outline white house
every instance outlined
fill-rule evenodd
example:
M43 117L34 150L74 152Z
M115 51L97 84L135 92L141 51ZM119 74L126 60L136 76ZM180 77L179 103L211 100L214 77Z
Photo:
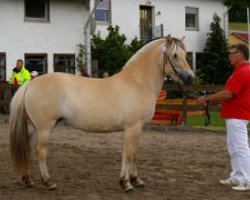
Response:
M6 81L12 69L15 65L16 59L24 59L26 67L31 71L36 70L41 74L56 71L75 73L75 62L78 50L76 45L82 43L86 45L87 51L87 60L88 72L90 72L90 38L93 31L99 31L104 38L108 34L106 29L108 25L119 25L121 33L124 33L130 42L135 36L145 41L170 34L180 38L184 36L189 58L195 70L196 62L196 58L203 50L206 39L206 35L209 30L209 26L215 13L220 17L222 21L221 27L227 31L227 9L223 4L223 0L72 0L68 1L64 0L0 0L0 17L1 21L0 42L0 80ZM96 22L90 17L93 13Z
M97 31L99 31L104 38L107 33L106 29L109 24L120 26L120 31L126 35L129 40L132 40L136 35L139 39L146 40L150 40L156 37L165 36L169 34L178 38L185 36L185 42L188 53L188 58L195 70L196 66L196 57L199 57L201 51L203 51L209 29L210 24L215 13L221 18L221 26L227 34L228 26L228 21L227 8L223 4L223 0L103 0L97 7L96 15Z
M72 0L68 1L64 0L41 0L37 1L31 0L0 0L0 17L1 21L0 42L0 80L8 80L8 77L11 71L14 67L17 59L24 59L26 67L31 71L35 70L39 72L39 74L56 71L61 71L75 73L75 60L77 53L77 49L76 45L84 42L84 33L83 28L89 15L89 1L81 0Z

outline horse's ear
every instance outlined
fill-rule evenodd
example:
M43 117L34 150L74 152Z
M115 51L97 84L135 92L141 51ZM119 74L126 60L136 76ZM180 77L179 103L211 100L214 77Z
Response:
M167 36L166 37L166 42L168 45L172 45L171 44L173 40L170 34Z

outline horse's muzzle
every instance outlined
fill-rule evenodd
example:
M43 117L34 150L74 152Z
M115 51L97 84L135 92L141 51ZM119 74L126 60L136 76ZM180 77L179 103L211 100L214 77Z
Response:
M194 79L194 73L190 70L179 70L178 72L178 76L183 83L186 84L191 84L193 79Z

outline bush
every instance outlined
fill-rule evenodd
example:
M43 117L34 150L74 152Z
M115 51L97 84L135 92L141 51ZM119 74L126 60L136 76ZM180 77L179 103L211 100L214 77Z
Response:
M92 58L98 60L98 71L99 77L103 72L107 72L111 75L116 73L120 71L130 57L139 49L143 46L143 42L138 40L136 36L128 46L126 43L127 38L124 34L120 34L118 25L114 27L110 26L106 29L108 30L108 34L106 38L104 39L101 38L100 33L94 34L92 38Z

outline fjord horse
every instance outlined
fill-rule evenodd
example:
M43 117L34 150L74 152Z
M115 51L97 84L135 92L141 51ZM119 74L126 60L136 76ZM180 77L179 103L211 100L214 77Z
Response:
M9 124L10 124L10 146L13 163L17 171L24 186L29 187L33 185L31 178L29 160L31 135L36 135L35 146L35 150L41 173L43 183L49 191L56 189L56 185L51 181L46 164L47 146L50 134L58 119L64 119L69 124L76 128L89 132L100 132L125 131L125 136L122 165L120 177L120 185L125 192L132 191L134 187L144 187L144 182L137 176L136 158L138 142L141 132L143 124L152 118L155 110L156 101L163 84L166 75L179 82L187 84L193 79L194 75L187 62L185 48L182 40L170 37L170 35L165 38L157 39L148 43L142 48L130 59L119 73L115 75L105 79L84 78L64 73L52 73L41 76L22 86L15 95L11 103L11 108ZM26 112L28 114L30 126L27 125Z

